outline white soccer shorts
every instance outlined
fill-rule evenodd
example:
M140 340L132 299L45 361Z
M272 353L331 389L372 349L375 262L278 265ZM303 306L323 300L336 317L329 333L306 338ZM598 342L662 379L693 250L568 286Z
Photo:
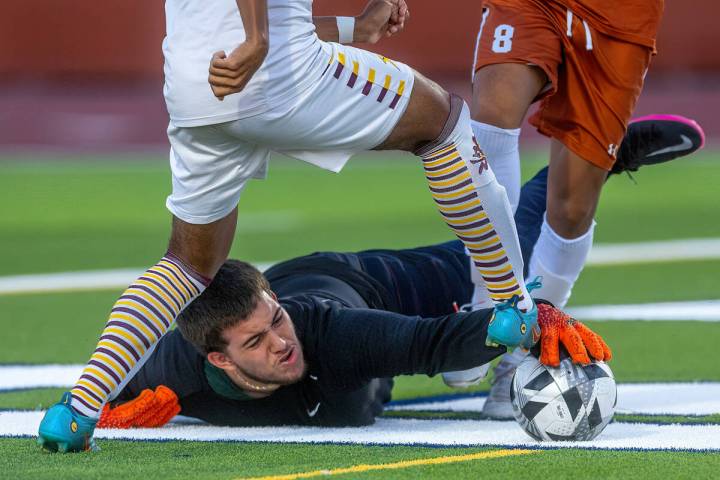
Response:
M285 154L334 172L339 172L352 155L374 148L386 139L405 112L413 86L413 71L408 66L367 51L334 43L326 43L324 57L317 60L328 64L318 81L295 99L258 115L229 122L197 127L177 127L171 124L168 129L173 190L167 201L167 207L176 216L187 223L206 224L221 219L231 212L237 204L244 186L249 179L265 177L271 150Z

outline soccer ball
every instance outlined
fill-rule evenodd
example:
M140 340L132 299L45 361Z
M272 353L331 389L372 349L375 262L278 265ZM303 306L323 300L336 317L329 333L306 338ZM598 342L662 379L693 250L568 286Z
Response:
M511 400L515 418L523 429L533 438L540 441L585 441L593 439L602 432L613 416L617 399L617 392L613 373L605 362L594 362L585 366L574 364L566 354L561 356L560 366L556 368L543 366L531 352L519 365L514 375L511 388Z

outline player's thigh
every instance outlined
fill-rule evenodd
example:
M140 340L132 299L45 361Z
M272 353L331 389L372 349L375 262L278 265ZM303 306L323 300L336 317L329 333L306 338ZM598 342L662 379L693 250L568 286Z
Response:
M171 147L170 154L170 163L172 175L172 193L167 199L166 205L174 216L189 224L210 224L226 217L235 209L245 184L252 178L264 178L269 152L267 148L238 140L227 135L223 130L223 124L194 127L177 127L170 124L168 134Z
M329 49L327 68L317 82L299 97L288 104L274 107L268 112L233 126L231 134L268 146L274 150L335 171L340 170L348 158L356 153L374 148L386 139L406 110L414 82L413 71L407 66L368 51L337 44L327 44Z
M515 128L519 127L531 103L555 87L558 64L563 60L559 28L552 10L542 2L530 0L487 0L481 4L482 18L476 39L473 66L473 99L471 105L471 116L476 120L506 128Z
M546 73L537 66L515 63L506 63L502 64L494 64L483 67L476 72L473 82L473 92L471 104L471 116L474 120L507 129L519 128L531 104L548 82Z

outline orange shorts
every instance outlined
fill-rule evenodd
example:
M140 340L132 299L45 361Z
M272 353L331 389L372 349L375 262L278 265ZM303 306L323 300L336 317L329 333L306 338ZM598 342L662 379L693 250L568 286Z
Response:
M487 65L505 63L522 63L539 66L546 74L550 83L535 100L543 99L539 109L529 120L542 134L557 139L574 153L603 169L610 170L616 159L616 154L640 93L653 50L649 47L624 41L597 31L560 4L545 0L484 0L482 20L477 39L473 73ZM622 7L618 6L618 14L622 15Z

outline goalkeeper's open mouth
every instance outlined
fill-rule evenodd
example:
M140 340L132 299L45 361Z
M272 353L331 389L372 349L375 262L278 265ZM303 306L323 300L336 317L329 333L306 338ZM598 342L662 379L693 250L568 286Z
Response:
M280 357L278 364L281 366L293 366L297 361L298 355L296 346L290 346L287 353Z

